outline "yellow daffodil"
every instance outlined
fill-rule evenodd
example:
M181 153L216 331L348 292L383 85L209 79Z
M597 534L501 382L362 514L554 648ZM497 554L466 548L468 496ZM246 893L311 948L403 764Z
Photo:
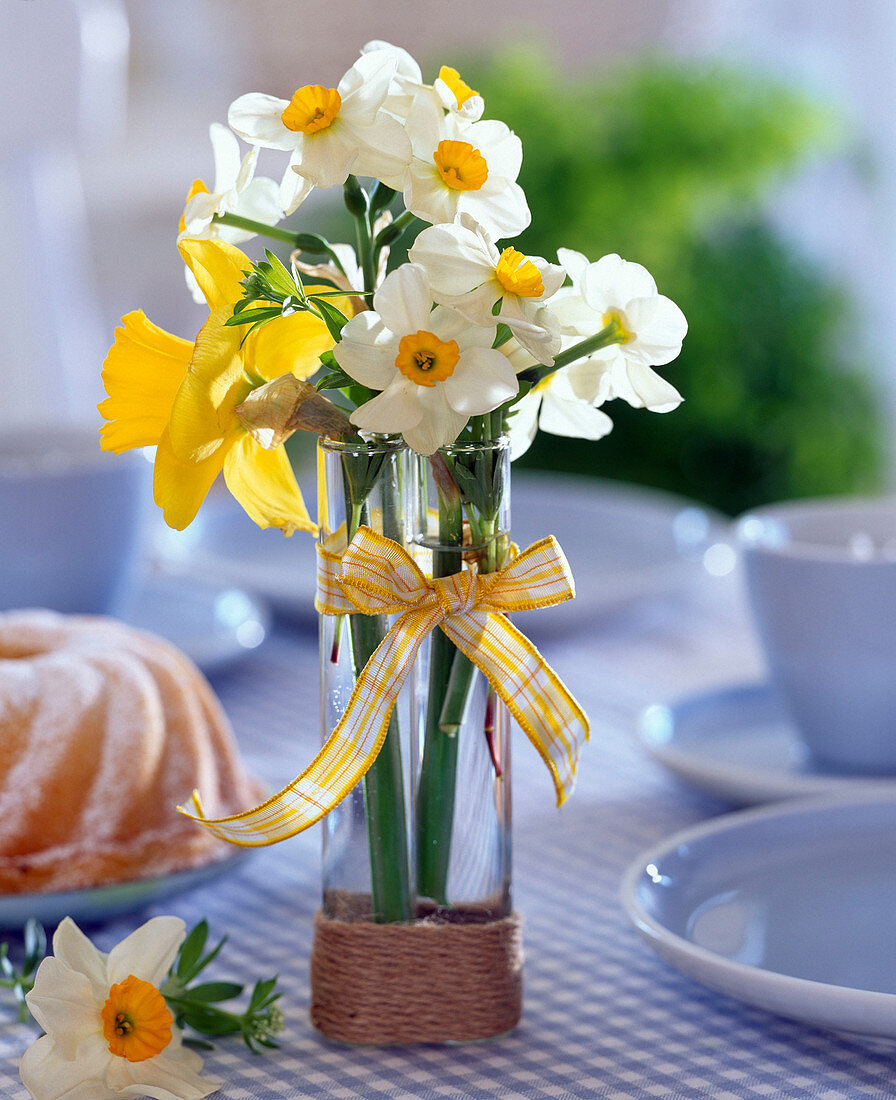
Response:
M126 315L103 367L103 379L108 397L98 408L108 423L101 428L102 448L116 452L155 444L154 497L169 525L181 530L191 522L220 471L229 490L259 527L279 527L289 536L295 529L314 530L283 446L265 449L240 419L239 407L253 390L286 373L305 380L319 367L319 354L334 344L323 322L309 312L301 312L269 322L246 337L246 327L225 325L241 295L240 282L251 261L234 246L218 240L184 239L177 246L207 300L210 314L193 344L157 328L140 310Z

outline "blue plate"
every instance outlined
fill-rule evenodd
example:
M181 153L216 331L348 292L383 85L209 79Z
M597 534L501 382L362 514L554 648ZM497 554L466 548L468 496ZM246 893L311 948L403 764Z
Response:
M637 727L637 739L651 756L690 785L738 805L751 805L780 799L825 794L896 793L896 777L844 775L818 769L808 757L794 727L771 689L763 684L746 684L688 696L668 703L651 705L641 713Z
M896 1041L896 937L893 933L896 893L896 797L864 795L850 798L807 799L725 815L675 835L639 857L626 874L621 895L629 917L649 946L663 959L697 982L754 1006L822 1028L881 1041Z
M28 918L34 918L50 930L67 915L79 924L102 923L204 885L234 870L247 856L248 852L241 850L207 865L157 877L66 892L11 895L0 895L0 928L21 930Z

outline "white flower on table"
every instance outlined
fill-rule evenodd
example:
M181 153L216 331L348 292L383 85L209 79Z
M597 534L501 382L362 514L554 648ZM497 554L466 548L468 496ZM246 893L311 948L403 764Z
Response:
M291 158L288 170L321 189L343 184L350 173L374 177L397 189L401 189L411 150L401 122L382 109L396 69L396 59L389 51L375 51L360 57L334 88L308 84L296 90L289 101L259 93L244 94L231 105L227 121L233 130L252 145L289 151Z
M573 341L583 339L615 321L622 335L622 342L600 349L576 366L577 391L597 404L619 397L635 407L643 407L656 412L669 412L683 401L678 391L650 367L669 363L679 354L687 329L687 322L681 310L671 299L658 293L654 279L642 265L624 260L616 254L607 255L592 264L583 254L562 248L557 256L570 275L573 285L559 293L551 305L560 322L563 335Z
M412 156L404 188L404 204L410 212L433 224L453 223L461 214L468 214L496 239L516 235L529 225L531 217L523 191L516 182L522 162L521 140L501 121L489 120L467 123L451 112L446 114L432 96L424 92L417 95L407 119L407 132L412 146Z
M454 311L438 305L434 310L432 295L421 267L406 263L388 275L373 297L373 310L360 313L348 322L333 353L342 369L361 384L382 392L352 412L351 422L366 432L401 433L410 447L425 456L454 441L471 415L486 414L517 393L517 380L507 356L492 348L497 326L474 326Z
M527 257L510 246L499 252L488 233L467 215L461 215L459 223L451 225L434 225L421 231L409 253L409 258L424 269L436 302L450 307L475 324L486 326L498 320L507 324L519 342L538 362L550 365L561 344L559 322L543 303L560 289L566 276L566 270L539 257ZM500 302L500 313L495 317L492 309Z
M199 1100L218 1090L220 1083L201 1078L202 1058L182 1046L180 1034L160 990L185 935L185 922L173 917L157 917L144 924L106 955L97 949L70 918L63 919L53 938L53 956L45 958L38 968L33 989L25 996L30 1011L46 1033L26 1051L20 1065L20 1077L34 1100L112 1100L119 1097L151 1097L155 1100Z

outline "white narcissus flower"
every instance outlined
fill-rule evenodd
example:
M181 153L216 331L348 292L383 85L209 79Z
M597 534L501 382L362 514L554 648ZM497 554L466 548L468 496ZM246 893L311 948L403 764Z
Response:
M213 123L208 130L213 150L215 171L213 188L209 189L201 179L197 179L191 188L181 220L178 240L186 237L220 239L236 245L255 236L252 231L213 222L214 216L229 213L275 225L285 214L280 205L278 184L272 179L254 176L259 149L251 149L241 161L238 141L234 134L221 123Z
M20 1065L20 1077L34 1100L114 1100L119 1097L152 1097L156 1100L199 1100L216 1091L221 1084L200 1076L202 1057L183 1047L178 1029L159 989L185 937L185 923L176 917L157 917L144 924L106 955L95 948L70 918L64 918L53 937L53 956L42 960L26 1001L33 1016L46 1033L25 1052Z
M492 348L496 327L476 327L446 307L433 307L432 295L422 270L414 264L403 264L388 276L373 297L373 310L358 314L347 323L333 352L341 368L364 386L383 392L351 413L351 422L366 432L401 433L411 448L426 456L455 441L471 416L490 412L516 394L518 387L513 368L504 354Z
M419 233L408 257L424 269L436 302L450 307L475 324L486 325L501 321L507 324L519 342L540 363L551 365L561 343L559 322L544 304L563 284L566 274L563 268L538 257L527 257L510 246L499 252L489 235L467 215L462 215L458 224L432 226ZM495 317L493 307L501 301L500 313Z
M510 444L510 460L514 461L525 453L531 445L539 428L552 434L568 437L596 440L608 434L613 426L611 419L591 401L581 382L577 369L582 364L573 364L549 375L536 384L512 409L507 421ZM516 340L511 340L501 348L518 374L537 364L528 351Z
M396 69L396 59L390 52L380 50L361 56L334 89L312 84L299 88L288 101L260 93L251 93L238 98L230 107L228 119L231 128L252 145L290 151L292 155L288 169L318 187L325 188L343 184L350 173L377 178L395 189L401 189L410 153L409 143L401 123L382 109Z
M519 138L501 121L489 120L467 123L454 114L446 114L427 92L416 96L407 121L407 132L411 142L412 156L404 188L404 204L410 212L433 224L453 223L461 214L468 214L496 239L516 235L529 225L531 217L523 191L516 182L522 162L522 146Z
M679 354L687 328L687 322L681 310L671 299L659 294L654 279L642 265L624 260L616 254L607 255L591 264L583 254L562 248L557 256L572 278L573 288L563 288L551 305L561 324L565 346L595 334L613 321L618 325L624 337L622 342L596 351L586 360L576 365L579 388L597 404L618 397L635 407L643 407L656 412L672 411L683 400L678 391L650 367L671 362Z

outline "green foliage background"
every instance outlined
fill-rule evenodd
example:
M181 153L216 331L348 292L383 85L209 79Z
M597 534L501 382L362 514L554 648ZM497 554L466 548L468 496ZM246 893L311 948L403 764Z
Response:
M573 80L531 51L510 51L486 64L470 61L460 67L465 79L486 97L486 117L503 119L522 138L524 155L521 179L534 219L519 241L524 251L554 259L558 246L572 247L594 259L610 251L644 264L688 317L689 330L680 359L661 370L686 398L672 414L653 414L615 401L606 407L616 427L600 442L569 440L541 433L521 464L609 476L681 492L733 514L753 505L787 497L872 490L881 486L885 461L884 426L874 387L854 335L859 327L847 296L784 243L762 214L761 200L769 185L813 153L832 148L839 139L837 120L801 95L760 76L728 68L699 69L657 62L587 80Z

